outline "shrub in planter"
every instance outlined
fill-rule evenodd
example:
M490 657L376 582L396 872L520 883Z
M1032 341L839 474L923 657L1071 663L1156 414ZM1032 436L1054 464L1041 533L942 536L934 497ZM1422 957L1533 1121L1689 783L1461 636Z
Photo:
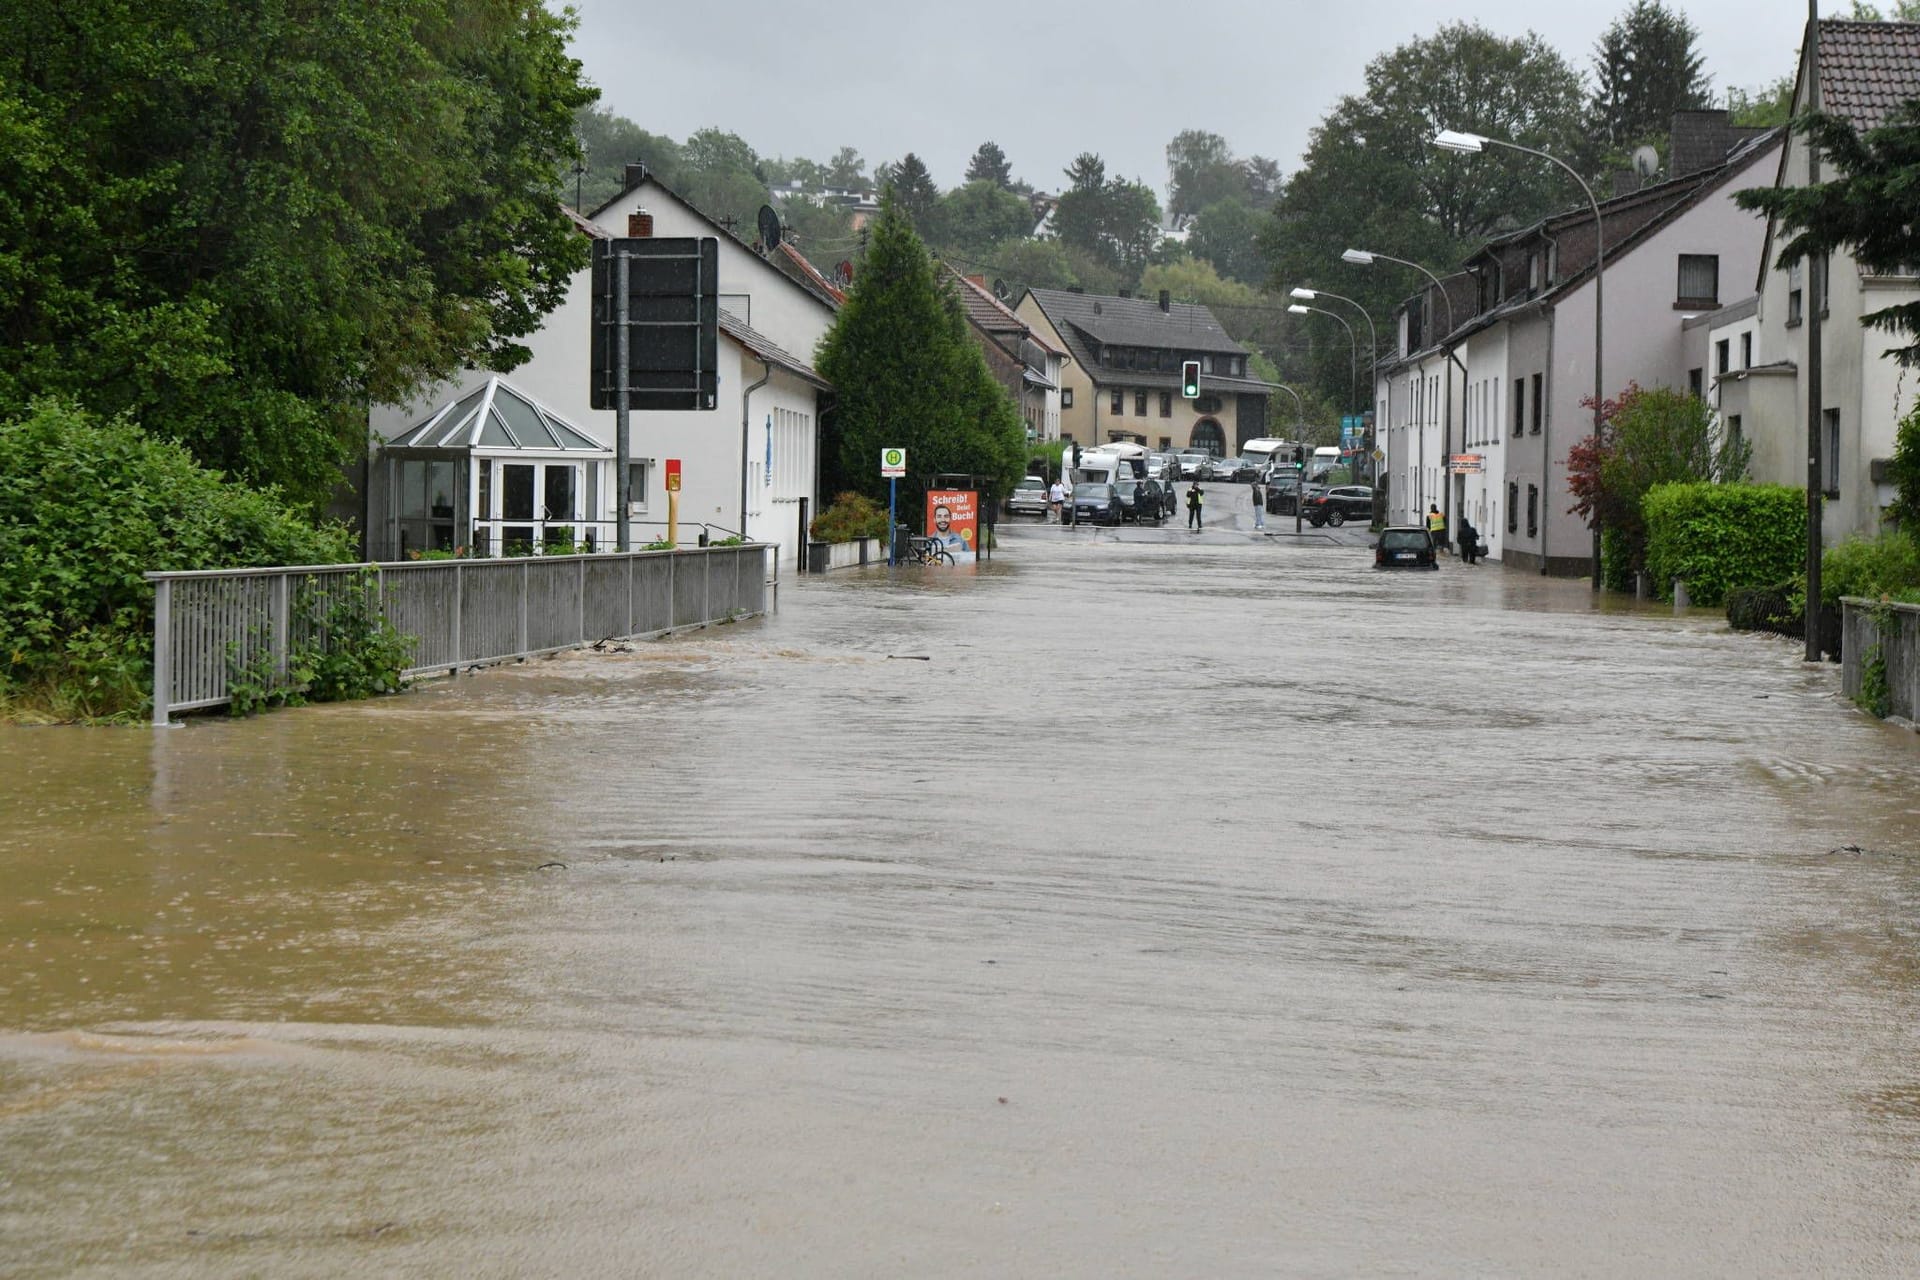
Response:
M813 520L809 530L813 540L821 542L846 542L864 538L885 538L887 534L888 511L866 496L855 492L843 492Z
M1695 605L1719 605L1732 588L1777 583L1792 577L1805 559L1805 492L1789 486L1684 482L1653 486L1641 500L1647 535L1647 569L1662 597L1671 597L1673 578L1682 578Z

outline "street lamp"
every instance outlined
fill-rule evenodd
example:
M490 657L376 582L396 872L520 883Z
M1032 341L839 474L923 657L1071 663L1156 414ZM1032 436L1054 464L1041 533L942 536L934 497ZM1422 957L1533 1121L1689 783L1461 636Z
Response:
M1447 334L1454 328L1449 295L1441 281L1431 270L1416 262L1381 253L1356 249L1347 249L1342 255L1342 261L1353 265L1372 266L1377 261L1389 262L1412 268L1424 275L1438 290L1447 318Z
M1297 391L1284 384L1276 383L1275 386L1280 390L1285 392L1295 400L1300 426L1305 427L1304 401Z
M1372 380L1366 409L1372 408L1372 398L1378 388L1378 353L1377 332L1370 314L1362 304L1350 298L1323 290L1300 287L1290 290L1291 297L1305 301L1312 301L1323 297L1344 303L1352 307L1365 318L1370 333L1370 376ZM1377 482L1377 470L1374 476Z
M1446 316L1446 334L1450 336L1455 328L1450 299L1443 283L1433 272L1417 262L1371 251L1350 248L1342 253L1342 260L1350 264L1370 267L1377 261L1390 262L1412 268L1424 275L1437 288ZM1443 420L1442 459L1451 450L1451 375L1453 366L1459 363L1449 347ZM1416 460L1418 480L1411 510L1417 515L1420 501L1424 498L1425 457L1424 453L1425 431L1422 424L1418 431L1420 444ZM1443 483L1441 498L1451 520L1451 488Z
M1311 314L1321 314L1335 319L1348 332L1352 349L1350 368L1350 397L1357 407L1357 383L1358 351L1357 336L1351 325L1339 313L1323 308L1294 303L1287 308L1290 313L1302 315ZM1312 291L1294 290L1295 297L1304 292L1310 297L1315 296Z
M1598 203L1589 185L1579 172L1553 154L1504 140L1456 130L1441 130L1433 137L1433 145L1440 149L1461 154L1478 154L1489 146L1498 146L1547 160L1561 168L1575 179L1588 199L1595 220L1596 252L1595 278L1594 389L1593 405L1595 438L1600 437L1604 424L1602 407L1604 394L1602 330L1603 326L1604 226ZM1601 587L1600 522L1596 511L1592 526L1592 553L1593 589L1597 591Z

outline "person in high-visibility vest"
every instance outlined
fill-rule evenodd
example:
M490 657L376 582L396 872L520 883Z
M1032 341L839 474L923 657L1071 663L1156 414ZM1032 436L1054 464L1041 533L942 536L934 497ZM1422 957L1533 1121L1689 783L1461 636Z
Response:
M1186 500L1189 514L1189 528L1198 531L1202 526L1202 511L1204 500L1204 493L1197 479L1189 489Z
M1447 548L1446 520L1435 504L1431 504L1426 518L1428 530L1437 553L1444 553Z

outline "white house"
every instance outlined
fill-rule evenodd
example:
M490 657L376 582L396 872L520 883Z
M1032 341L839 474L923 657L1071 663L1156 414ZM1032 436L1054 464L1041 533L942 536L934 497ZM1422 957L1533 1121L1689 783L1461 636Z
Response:
M1546 573L1579 577L1592 567L1592 535L1584 520L1573 514L1566 461L1571 448L1591 432L1594 346L1595 223L1591 209L1581 207L1491 242L1466 263L1475 288L1467 308L1455 307L1456 329L1439 344L1460 357L1454 373L1461 387L1457 429L1440 443L1465 464L1449 474L1438 501L1452 531L1463 514L1504 564ZM1780 134L1730 127L1723 112L1694 112L1676 119L1672 153L1678 175L1600 204L1605 240L1605 392L1610 398L1629 385L1706 387L1689 379L1687 320L1719 309L1721 281L1745 279L1761 260L1756 218L1734 205L1734 198L1780 150ZM1407 496L1432 502L1430 465L1401 453L1388 461L1395 477L1412 475ZM1417 448L1426 459L1434 442L1430 420L1423 431L1389 432L1389 448ZM1435 361L1429 356L1421 363L1431 388ZM1444 414L1446 393L1428 391ZM1410 374L1402 361L1392 371L1404 379ZM1405 398L1407 387L1382 389Z
M1916 379L1884 354L1909 342L1904 336L1861 327L1862 315L1920 298L1920 263L1887 275L1867 271L1844 252L1829 257L1821 330L1820 472L1824 503L1823 541L1879 532L1883 510L1897 495L1884 477L1899 421L1914 404ZM1708 350L1723 419L1754 446L1749 474L1754 480L1804 486L1808 477L1808 275L1804 263L1787 270L1775 267L1782 229L1767 224L1754 274L1758 294L1713 317ZM1812 108L1843 117L1863 131L1883 123L1897 105L1920 96L1920 23L1820 21L1817 68L1803 53L1794 94L1794 111ZM1796 134L1780 156L1774 181L1777 187L1805 186L1810 177L1807 141ZM1727 370L1717 370L1720 342L1731 342ZM1821 178L1835 176L1829 164Z
M690 544L703 530L716 539L734 534L780 543L783 563L801 554L803 519L817 511L820 402L828 386L811 367L812 353L835 317L832 302L787 274L652 178L642 165L629 165L626 189L588 217L575 217L583 236L604 237L629 235L629 214L651 214L651 234L660 237L716 237L719 242L719 407L714 411L632 412L630 441L633 538L636 547L665 536L667 517L663 462L681 461L680 540ZM532 358L507 375L520 392L605 445L615 443L615 412L590 408L591 273L584 270L574 276L564 301L525 342ZM370 415L374 437L384 441L417 424L434 407L481 387L496 371L472 370L446 384L429 388L407 405L376 406ZM474 519L501 518L498 512L474 512Z

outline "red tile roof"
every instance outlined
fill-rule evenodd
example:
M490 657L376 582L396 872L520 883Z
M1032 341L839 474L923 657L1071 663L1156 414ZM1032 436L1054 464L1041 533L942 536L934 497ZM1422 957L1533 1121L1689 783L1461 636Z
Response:
M1819 26L1819 67L1821 103L1827 112L1844 117L1862 131L1879 125L1903 102L1920 97L1920 22L1864 22L1823 20Z

